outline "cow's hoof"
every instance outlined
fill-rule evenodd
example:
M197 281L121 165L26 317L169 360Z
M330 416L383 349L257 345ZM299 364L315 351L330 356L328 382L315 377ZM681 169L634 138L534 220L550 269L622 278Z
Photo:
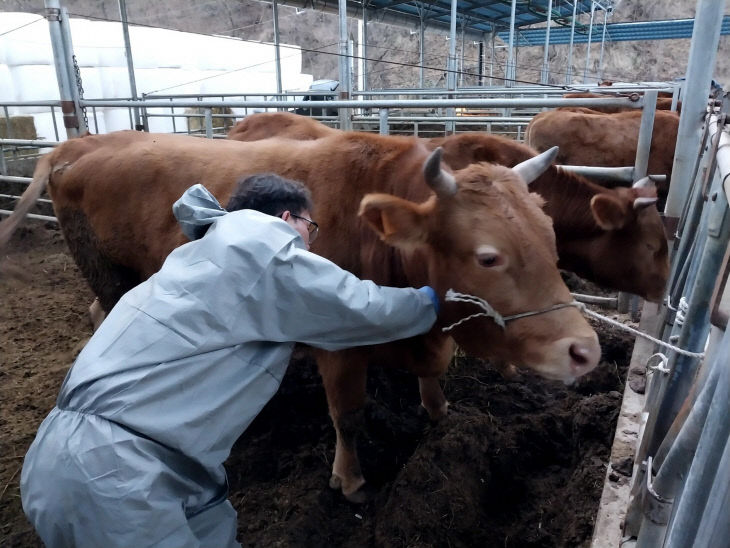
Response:
M375 493L364 480L361 482L357 482L357 485L349 490L345 489L343 486L342 478L333 473L329 481L329 487L334 490L340 490L345 498L350 502L357 504L362 504L372 499Z
M436 407L428 408L421 402L421 409L424 409L426 412L430 421L434 423L438 422L447 416L448 413L449 403L445 402L441 405Z
M352 493L342 493L345 497L350 503L359 504L363 504L368 502L374 499L376 492L370 485L366 483Z

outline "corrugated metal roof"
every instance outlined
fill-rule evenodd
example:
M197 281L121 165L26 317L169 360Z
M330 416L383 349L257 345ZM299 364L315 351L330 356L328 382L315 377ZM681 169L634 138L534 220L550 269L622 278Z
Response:
M457 26L461 31L462 23L468 33L485 33L509 29L511 14L511 0L457 0L458 17ZM411 20L417 25L422 17L427 25L448 28L450 24L451 0L413 1L387 0L366 0L366 6L373 11L382 11L387 22L389 15L395 15L397 18ZM547 16L548 0L518 0L516 5L515 26L522 27L546 22ZM569 25L573 12L573 2L565 0L554 0L552 8L552 20ZM578 13L590 12L592 0L577 0ZM611 11L614 0L595 0L596 8ZM361 2L348 2L348 9L361 9Z
M680 19L676 20L653 21L626 23L612 23L606 25L606 41L658 40L663 39L688 39L692 37L694 19ZM519 46L539 46L545 44L546 28L522 29L516 32L515 43ZM550 31L550 44L570 44L571 27L551 26ZM586 43L588 39L588 26L576 27L573 43ZM600 23L594 23L591 40L594 43L600 42L603 30L602 17ZM730 16L726 15L723 19L721 30L721 35L730 35ZM508 41L508 32L501 32L497 34L503 41Z

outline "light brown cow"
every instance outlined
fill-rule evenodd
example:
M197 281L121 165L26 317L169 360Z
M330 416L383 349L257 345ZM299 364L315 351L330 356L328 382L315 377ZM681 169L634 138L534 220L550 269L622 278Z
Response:
M539 113L528 124L525 135L526 143L539 152L559 145L558 163L569 165L601 166L608 167L634 166L642 111L636 111L607 114L557 109ZM666 182L658 184L659 207L662 208L667 196L671 175L680 116L671 111L656 111L648 164L648 173L668 176Z
M274 136L284 136L288 138L299 140L310 140L328 136L338 131L310 117L286 112L264 112L250 115L236 123L226 136L230 139L241 141L256 141Z
M591 370L599 362L600 350L595 333L575 307L544 310L572 299L558 272L554 236L549 217L541 211L542 199L530 193L518 172L536 176L534 161L513 169L489 164L475 164L449 174L440 167L440 151L431 153L419 139L344 132L312 141L269 139L248 143L125 131L67 141L42 159L22 200L25 210L47 182L56 214L76 262L107 309L127 288L155 272L171 250L185 241L171 213L171 205L191 183L203 183L224 204L238 179L251 173L272 172L305 182L312 192L322 233L311 248L359 276L381 284L421 286L429 283L442 298L448 289L481 297L504 316L530 311L545 312L507 322L504 329L488 316L467 320L446 333L440 329L482 310L469 303L444 301L438 324L428 335L386 345L333 353L318 352L318 361L338 439L330 484L352 500L361 499L364 482L355 450L355 438L365 397L366 368L371 361L404 365L419 376L423 404L433 419L444 415L447 404L436 378L445 371L453 352L453 339L470 355L493 358L532 369L546 378L570 380ZM6 237L24 210L19 208L0 227L0 246Z
M606 189L576 175L551 166L529 186L546 199L545 210L552 218L556 237L560 267L607 287L637 294L649 300L658 301L662 300L669 273L668 250L660 215L653 203L657 190L649 185L634 189ZM443 147L443 159L452 169L461 169L474 162L489 162L512 167L537 155L533 149L505 137L482 133L463 133L447 137L423 140L428 148ZM287 113L276 113L276 117L265 114L254 114L246 118L255 131L248 132L243 127L236 135L230 134L228 138L254 140L274 135L297 139L315 139L338 132L308 117Z
M564 98L616 98L617 94L603 94L587 92L577 92L573 93L568 93L563 95ZM671 111L672 103L672 99L671 94L665 94L665 92L660 92L657 98L656 105L656 110L664 110ZM598 106L596 107L588 107L593 111L605 113L614 113L618 112L635 111L631 107L611 106ZM678 100L675 108L677 113L681 113L681 101ZM567 108L572 107L560 107L560 109Z

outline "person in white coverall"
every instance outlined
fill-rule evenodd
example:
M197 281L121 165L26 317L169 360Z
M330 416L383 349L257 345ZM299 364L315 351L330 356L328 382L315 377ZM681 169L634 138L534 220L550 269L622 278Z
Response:
M236 540L236 513L228 499L224 463L234 443L279 388L296 341L329 350L386 342L427 332L436 320L438 301L432 288L390 288L363 281L307 249L310 235L316 235L317 225L310 220L311 198L301 184L264 173L240 181L226 211L201 184L189 188L172 208L186 235L193 240L171 252L159 272L124 295L87 344L67 374L54 408L42 424L25 458L21 480L22 505L26 514L47 547L132 548L155 547L175 548L240 546Z

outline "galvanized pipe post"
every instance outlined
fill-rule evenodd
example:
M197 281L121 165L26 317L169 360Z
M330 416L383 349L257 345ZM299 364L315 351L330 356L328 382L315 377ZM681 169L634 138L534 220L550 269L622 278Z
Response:
M550 30L552 11L552 0L549 0L548 5L546 23L546 32L544 50L543 62L540 81L543 84L547 84L549 80L549 63L548 59L550 38Z
M349 76L350 76L348 49L347 7L347 0L338 0L339 24L339 74L340 78L339 89L339 96L340 100L350 100L352 89ZM352 130L351 108L342 108L338 110L340 126L341 130Z
M54 57L54 62L59 88L65 130L68 138L78 137L79 133L78 113L80 106L74 102L73 88L75 80L72 76L74 67L68 67L68 59L65 49L61 24L61 10L59 0L45 0L46 17L49 22L49 30Z
M369 89L368 74L368 19L367 2L363 2L362 17L362 51L363 53L362 58L362 91L366 91Z
M569 48L567 64L565 85L569 85L572 84L573 71L572 62L573 48L575 29L575 24L577 12L577 0L573 0L573 11L571 23L571 27Z
M694 162L700 144L699 123L705 113L716 57L725 4L724 0L698 0L690 49L688 66L682 99L682 113L680 117L670 188L665 208L665 215L670 221L678 219L688 196Z
M450 26L449 43L449 54L447 62L447 89L452 92L456 90L456 25L458 16L457 5L457 0L451 0ZM446 135L454 134L455 128L455 123L451 120L446 122ZM446 112L447 117L452 118L455 116L455 108L449 107ZM453 95L449 95L449 98L453 98Z
M64 50L65 51L67 66L70 71L71 87L71 91L74 103L76 106L76 114L78 121L78 130L81 135L88 131L88 123L86 117L86 111L81 102L83 98L82 94L80 70L76 61L74 53L72 37L70 27L70 18L66 7L61 7L61 27Z
M590 54L592 35L593 26L595 10L595 2L591 2L590 23L588 37L587 45L585 66L583 76L583 83L586 84L587 82L587 74L589 66L590 58Z
M277 0L273 0L272 4L273 18L274 41L275 51L275 66L277 89L278 94L282 94L282 84L281 69L280 46L279 24L278 11L278 4Z
M515 18L516 16L516 6L517 0L512 0L511 7L510 28L509 33L508 54L508 58L505 77L505 87L512 87L515 85L516 73L516 63L514 51Z
M642 115L637 143L637 151L635 161L633 176L635 182L646 176L651 145L656 105L656 101L658 93L656 90L647 90L644 94ZM630 301L635 301L636 297L631 297L624 292L620 292L618 298L618 311L621 313L627 313L632 305Z
M715 192L708 219L708 238L700 257L696 273L696 280L689 294L688 307L677 345L691 352L701 352L704 348L710 325L709 310L716 279L730 238L730 216L724 192ZM641 456L652 455L666 434L688 392L697 369L697 359L675 354L670 359L670 372L661 401L657 409L653 410L653 421L648 422L640 450Z
M425 89L424 47L425 31L424 22L422 8L421 8L419 20L419 84L421 89Z
M605 41L607 22L608 12L605 6L603 10L604 12L604 17L602 34L601 45L599 60L599 78L603 81L603 60L605 45Z
M716 365L720 370L716 393L713 398L705 425L683 488L675 507L675 513L668 529L664 548L681 548L689 546L700 546L694 540L719 466L722 455L730 434L730 359L730 332L726 332L718 352L718 361ZM727 507L724 519L727 521ZM728 542L727 538L722 541Z
M133 58L131 50L131 45L129 33L126 5L126 0L118 0L125 52L125 56L127 67L131 98L133 100L137 100L138 98ZM140 119L140 109L135 107L133 110L133 128L140 131L144 129L144 125Z
M379 111L379 135L389 135L388 112L388 108L380 108Z
M710 410L713 402L718 395L722 364L716 359L711 365L711 371L684 423L677 433L673 443L661 461L647 462L646 481L642 483L642 493L634 501L627 515L626 532L637 536L636 548L651 548L662 545L674 502L689 469L697 447L707 423Z

